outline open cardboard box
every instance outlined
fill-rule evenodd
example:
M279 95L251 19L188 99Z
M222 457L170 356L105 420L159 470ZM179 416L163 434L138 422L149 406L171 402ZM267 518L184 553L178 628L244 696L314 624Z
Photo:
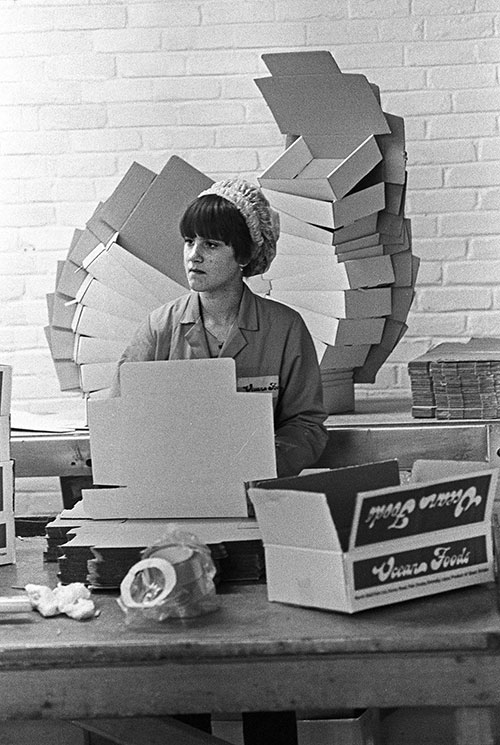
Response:
M443 468L436 470L421 464L418 473L419 482L400 485L397 461L385 461L284 479L257 482L249 490L265 545L268 600L350 613L493 580L492 513L498 470L486 468L484 464L445 463Z

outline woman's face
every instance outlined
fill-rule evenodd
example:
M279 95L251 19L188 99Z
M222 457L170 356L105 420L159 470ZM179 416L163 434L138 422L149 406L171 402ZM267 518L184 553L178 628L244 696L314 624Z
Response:
M232 246L227 244L220 240L196 236L195 238L184 238L184 265L189 285L191 289L199 292L214 293L233 286L242 282L241 270L235 258Z

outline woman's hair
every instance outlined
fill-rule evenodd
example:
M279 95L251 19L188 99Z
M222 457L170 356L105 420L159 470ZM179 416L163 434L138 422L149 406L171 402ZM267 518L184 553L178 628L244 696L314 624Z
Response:
M245 275L246 265L251 261L253 250L253 243L248 226L243 216L236 206L219 195L213 194L208 194L199 197L190 204L182 217L179 225L181 234L185 238L193 238L197 236L222 241L233 248L235 258L238 264L245 266L241 273Z

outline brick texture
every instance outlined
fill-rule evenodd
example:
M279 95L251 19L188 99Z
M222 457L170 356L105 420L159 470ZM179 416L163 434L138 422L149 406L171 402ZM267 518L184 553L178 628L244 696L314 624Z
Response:
M402 361L397 351L387 361L373 386L360 386L359 395L408 394L407 361L435 342L475 335L498 334L499 234L499 104L498 81L500 6L491 0L336 0L178 0L166 3L162 0L53 0L3 0L0 5L0 275L2 320L0 362L14 362L14 406L32 410L65 408L81 416L83 403L76 395L60 394L42 331L47 319L42 294L53 289L57 259L63 258L73 231L111 191L134 159L157 170L175 152L216 178L239 173L254 179L282 151L282 138L252 79L266 72L260 56L265 52L322 48L332 52L344 72L362 72L379 85L384 109L405 118L408 156L408 215L412 220L415 254L421 252L421 268Z

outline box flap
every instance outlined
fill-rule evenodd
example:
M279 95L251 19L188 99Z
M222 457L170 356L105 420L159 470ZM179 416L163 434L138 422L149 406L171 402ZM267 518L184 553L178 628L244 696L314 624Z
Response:
M349 545L350 550L383 542L412 537L467 526L471 526L490 521L498 474L498 469L490 469L451 476L421 483L360 492L357 497L356 506Z
M211 179L177 156L172 156L159 174L152 182L142 198L120 229L119 244L145 262L186 288L187 282L183 264L182 247L182 238L179 232L179 222L185 209L199 194L213 183Z
M278 489L249 488L249 497L254 505L257 519L265 546L272 545L290 546L306 548L311 547L323 550L341 552L341 544L324 494Z
M341 71L331 53L325 50L320 50L316 51L287 52L283 53L264 53L261 58L266 65L270 73L274 75L285 75L298 74L302 75L322 73L339 74Z
M312 493L324 495L329 512L324 512L324 507L315 506L318 515L329 517L329 522L333 519L342 550L346 551L356 503L356 494L374 486L383 487L399 485L399 470L397 460L390 460L329 470L302 476L257 481L250 486L249 493L252 499L253 489L268 490L279 492L278 496L297 493L303 494ZM306 514L302 513L301 521L294 529L287 524L291 522L283 512L283 530L303 531L305 524L311 521L308 511L314 505L307 503ZM310 539L303 540L299 545L318 548L315 530L312 530ZM323 536L329 539L332 546L333 532L328 532ZM300 511L300 499L295 507L298 516ZM281 497L281 504L285 504L284 497ZM259 497L261 503L265 497Z

